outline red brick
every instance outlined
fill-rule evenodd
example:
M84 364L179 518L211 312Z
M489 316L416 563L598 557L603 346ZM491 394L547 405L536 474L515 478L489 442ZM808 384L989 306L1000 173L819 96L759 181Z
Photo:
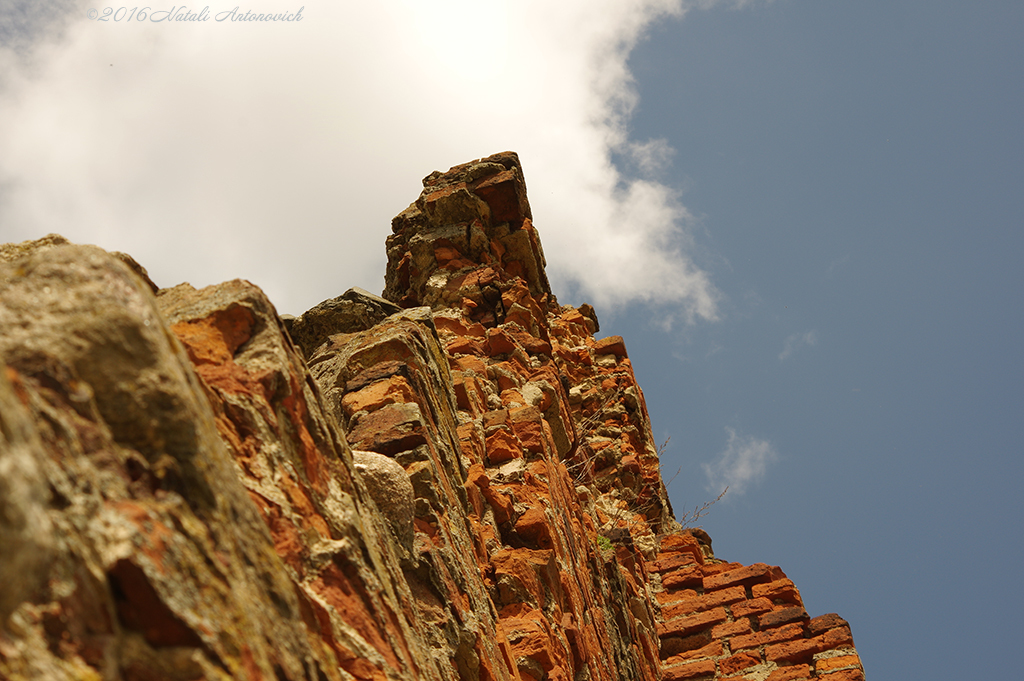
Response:
M831 613L812 618L809 623L809 629L812 634L818 634L830 629L848 626L848 622L835 613Z
M721 675L730 675L742 670L760 663L760 655L747 652L742 652L719 661L719 667Z
M845 646L853 646L852 634L848 626L835 629L831 629L815 638L820 642L821 650L826 650L838 648Z
M677 591L665 591L659 592L656 596L657 602L663 607L676 602L693 598L694 599L698 596L697 592L691 589L686 589Z
M667 535L660 541L658 559L662 558L680 551L692 552L695 548L699 554L699 544L693 536L684 532Z
M865 681L865 676L862 670L858 669L848 669L822 675L817 677L823 681Z
M665 656L668 658L663 666L667 666L690 660L721 656L724 652L720 641L714 641L699 648L684 651L680 653L670 656Z
M699 566L690 566L662 576L662 583L665 588L669 590L673 590L697 586L701 586L704 579Z
M795 621L804 621L808 619L807 611L801 606L790 606L776 609L759 617L759 625L762 630L779 626L783 624Z
M706 630L695 635L687 637L667 637L660 640L659 656L662 660L678 656L678 661L698 657L706 657L718 654L713 652L704 653L697 655L693 654L713 644L718 644L713 638L710 632Z
M449 355L477 355L484 354L484 343L467 337L458 337L444 347Z
M673 603L668 607L664 607L662 611L663 617L667 620L697 612L709 610L723 605L745 599L744 587L734 587L702 596L695 596L684 599L680 599L678 603Z
M742 619L731 622L725 622L714 627L711 633L714 638L720 639L738 635L746 634L751 632L751 625L749 619Z
M502 329L492 328L487 331L486 351L489 356L493 356L513 353L517 347L513 341Z
M746 596L744 587L740 586L724 589L707 594L700 598L702 603L701 609L708 609L745 600Z
M703 581L703 586L706 591L716 590L739 584L749 585L771 581L771 568L762 562L752 565L705 577Z
M702 569L705 577L716 575L745 567L745 566L740 563L717 563L713 564L705 564Z
M816 670L819 674L848 667L860 666L860 660L858 655L853 654L851 655L843 655L834 657L817 659L815 664Z
M781 667L772 672L768 677L766 681L792 681L811 678L811 672L810 667L806 664L801 664L785 667Z
M703 609L701 606L702 602L700 596L696 596L673 601L672 603L662 607L662 616L666 621L690 615Z
M803 605L799 592L791 580L787 579L782 579L763 584L757 584L752 586L752 593L755 598L759 597L763 597L767 598L773 602L783 602L795 605Z
M621 336L610 336L597 341L594 346L594 350L595 354L614 354L622 359L627 356L624 340Z
M664 669L662 677L663 681L677 681L715 674L715 662L712 660L702 660Z
M724 608L717 608L710 611L698 613L658 625L658 632L660 637L687 635L727 620L727 615Z
M735 618L745 617L771 611L773 607L771 602L765 598L758 598L739 603L735 603L731 605L731 612Z
M660 573L671 571L687 565L697 564L698 562L694 556L689 550L676 553L668 554L659 554L658 559L649 565L649 571Z
M778 662L782 661L795 662L810 660L813 655L821 650L819 646L820 642L815 639L801 639L767 646L765 650L766 660Z
M803 640L804 633L802 625L796 624L790 624L765 632L756 632L751 634L733 637L730 641L731 650L737 650L754 647L764 644L777 643L799 639Z

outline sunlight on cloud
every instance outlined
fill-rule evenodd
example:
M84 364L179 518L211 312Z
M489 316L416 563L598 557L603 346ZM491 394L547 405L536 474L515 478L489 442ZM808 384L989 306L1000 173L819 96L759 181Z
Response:
M709 492L718 493L727 486L731 495L742 495L751 486L761 481L766 474L768 465L777 459L777 453L768 441L740 435L733 428L726 428L728 439L726 447L712 463L701 464L709 483L706 488Z
M784 342L784 346L778 357L781 362L788 359L794 352L802 347L807 346L814 347L817 343L817 334L815 329L802 334L799 333L790 335Z
M352 286L381 290L389 221L419 194L419 180L430 172L506 149L520 153L554 289L568 301L585 299L609 309L638 300L672 306L682 319L716 319L718 294L709 277L690 257L689 215L672 189L657 180L673 153L663 140L630 140L626 126L637 101L627 63L629 52L654 20L682 16L687 5L678 0L495 2L389 0L308 8L301 24L101 23L71 16L60 39L36 40L30 69L9 51L0 55L0 241L22 240L52 232L132 253L165 287L186 279L198 286L242 276L261 285L284 312L297 313ZM254 11L283 11L281 0L251 3ZM624 169L612 159L629 158Z

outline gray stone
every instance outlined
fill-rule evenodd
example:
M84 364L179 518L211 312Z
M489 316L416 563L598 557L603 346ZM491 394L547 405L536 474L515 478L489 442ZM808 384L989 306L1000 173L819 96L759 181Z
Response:
M292 338L306 359L332 335L357 332L369 329L384 319L402 309L394 303L359 288L351 288L340 296L322 302L286 324Z
M0 371L0 548L0 628L19 603L31 597L33 591L42 583L53 555L52 527L47 511L49 495L37 461L45 455L29 414L19 402L4 371Z
M396 460L381 454L353 449L353 459L356 470L360 475L371 497L387 520L398 542L411 554L414 535L413 520L415 507L413 486L404 468Z

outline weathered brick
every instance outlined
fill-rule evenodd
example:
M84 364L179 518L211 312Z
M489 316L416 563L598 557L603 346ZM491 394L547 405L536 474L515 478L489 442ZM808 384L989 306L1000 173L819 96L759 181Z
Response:
M739 586L724 589L707 594L701 597L701 609L708 609L741 601L746 599L745 587Z
M831 629L815 638L819 641L822 650L826 650L838 648L845 646L853 646L852 634L849 627L839 627L841 628Z
M721 639L733 636L751 633L751 625L749 620L745 618L731 622L725 622L715 626L711 631L711 635L717 639Z
M803 627L798 624L791 624L763 632L757 632L746 635L736 636L730 640L730 646L734 651L766 644L803 639L804 633Z
M759 625L762 630L776 627L789 622L798 621L804 621L808 619L808 615L802 606L791 606L774 610L764 614L759 617Z
M816 635L830 629L848 626L848 622L835 613L831 613L812 618L808 624L809 630L813 635Z
M712 610L695 614L658 625L658 633L660 637L673 636L681 636L693 633L724 621L728 618L725 609L720 607Z
M705 577L703 581L705 591L717 590L738 584L749 585L771 581L771 569L768 565L760 563Z
M794 681L811 678L811 668L806 664L800 664L786 667L781 667L772 672L768 677L766 681Z
M865 681L865 676L862 670L858 669L847 669L821 675L818 677L824 681Z
M670 534L663 539L660 546L660 552L656 559L660 560L677 553L682 552L693 557L696 562L702 564L704 563L703 553L700 548L699 542L690 534Z
M730 675L742 670L760 663L761 661L759 654L747 652L742 652L719 661L719 669L721 674L726 675Z
M703 676L714 675L716 670L714 660L702 660L694 662L686 663L664 669L662 677L663 681L678 681L686 679L692 679Z
M842 655L834 657L816 659L815 666L817 672L822 673L860 665L860 660L859 655Z
M704 578L700 566L692 566L677 570L662 576L662 583L665 588L669 590L673 590L701 586Z
M740 563L730 562L728 563L719 563L705 564L702 568L704 576L708 577L719 574L746 567Z
M694 595L690 597L677 600L670 605L663 607L662 612L664 619L668 620L717 607L745 599L745 589L739 586L726 589L701 596Z
M660 640L660 658L664 660L679 654L686 653L699 649L708 645L712 642L713 637L710 631L703 631L698 634L686 637L667 637Z
M730 608L734 618L738 618L761 614L772 610L773 606L771 602L765 598L757 598L747 601L732 604Z
M780 602L789 603L795 605L803 605L799 592L791 580L787 579L782 579L762 584L755 584L752 588L752 594L755 598L760 597L764 597L774 602Z
M666 591L659 592L656 596L657 602L663 607L677 602L695 598L699 595L695 590L689 589Z
M820 642L816 639L801 639L792 641L770 645L765 648L765 655L767 660L778 662L785 661L792 662L809 661L813 654L820 651Z
M698 596L680 599L662 607L662 615L665 620L670 620L686 616L704 609L702 606L702 599Z
M686 661L698 659L718 657L723 654L723 650L721 642L717 641L712 642L699 648L684 651L671 656L662 656L667 658L664 664L665 667Z
M595 354L614 354L622 359L627 356L624 340L621 336L610 336L595 342L594 349Z
M671 571L687 565L694 565L698 563L694 555L688 550L669 554L660 554L657 560L650 564L649 569L652 572L656 572L661 573Z

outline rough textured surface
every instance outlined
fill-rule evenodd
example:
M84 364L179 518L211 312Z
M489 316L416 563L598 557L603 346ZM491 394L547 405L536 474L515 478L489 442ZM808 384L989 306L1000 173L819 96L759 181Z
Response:
M197 290L186 284L157 291L136 261L52 236L0 250L0 510L0 679L422 679L480 681L713 679L856 681L864 676L847 623L836 615L809 616L793 583L775 566L727 563L715 558L706 532L681 529L668 503L644 402L622 337L594 338L599 323L592 306L560 307L550 290L517 156L503 153L426 177L423 194L393 221L384 298L353 289L293 319L281 319L258 287L240 280Z

